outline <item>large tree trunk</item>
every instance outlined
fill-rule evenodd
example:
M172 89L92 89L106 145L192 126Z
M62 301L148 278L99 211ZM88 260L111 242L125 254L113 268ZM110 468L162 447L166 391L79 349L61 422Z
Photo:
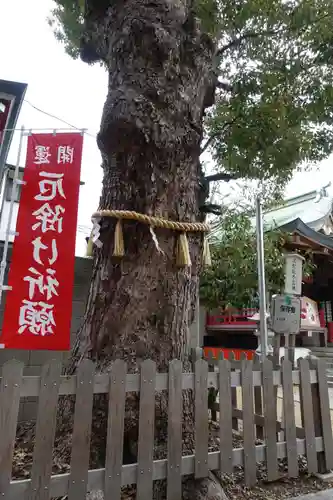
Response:
M191 0L161 0L150 2L143 0L118 0L93 24L100 37L103 32L104 49L95 41L104 58L109 70L109 85L98 142L103 158L104 177L100 208L132 210L151 215L159 215L182 221L198 221L200 217L199 208L200 144L202 136L202 122L208 94L211 90L213 45L209 38L201 33L193 12ZM155 230L164 255L157 251L147 226L130 222L124 224L125 246L126 256L121 260L112 257L114 221L110 222L102 237L103 247L96 257L85 326L81 334L78 347L80 354L88 350L102 365L118 357L126 358L131 366L136 364L136 356L153 358L161 369L165 369L169 360L175 357L186 359L189 344L188 331L196 299L202 242L202 234L198 233L189 238L192 267L179 270L175 265L176 234L168 230Z
M84 47L83 54L93 45L108 67L109 83L98 142L103 158L104 178L100 209L134 210L144 214L165 216L173 220L193 222L200 220L199 204L200 150L204 111L211 103L207 97L212 95L213 76L212 65L214 47L212 41L202 33L194 14L192 0L114 0L108 9L97 11L91 8L86 22L89 44ZM192 266L180 269L175 266L175 251L177 234L168 230L155 230L163 254L157 251L148 227L131 221L124 223L125 256L122 260L112 257L115 220L104 222L101 237L104 246L95 253L94 269L84 326L78 336L68 371L73 372L82 357L89 356L96 360L99 369L105 370L115 358L126 359L130 371L136 371L141 360L147 358L155 360L159 371L166 371L170 360L176 358L183 360L185 370L189 368L189 326L193 319L198 290L198 275L201 263L202 234L198 233L189 237ZM193 409L190 393L184 399L184 440L191 443ZM133 415L134 402L130 401L131 417L126 420L127 440L136 440L137 422ZM198 485L198 498L222 498L215 487L213 496L201 493ZM99 420L103 413L100 400Z
M103 160L104 177L100 209L132 210L149 215L159 215L177 221L195 222L201 219L199 208L201 171L199 159L205 108L213 104L214 86L213 57L214 45L208 36L202 34L193 9L194 0L88 0L82 56L88 63L100 58L109 70L109 86L98 141ZM78 334L66 373L74 373L83 357L95 359L99 370L107 370L114 359L126 359L130 372L138 371L140 362L147 357L155 360L159 371L167 371L170 359L182 359L184 370L189 370L189 326L193 319L197 297L203 235L197 232L189 237L192 266L180 270L175 264L176 235L173 231L157 229L156 234L163 253L158 252L148 227L131 221L124 223L125 257L121 259L112 257L115 221L104 221L101 237L104 246L95 252L94 269L83 328ZM55 470L66 470L70 448L73 402L72 397L61 400L59 423L55 446ZM95 399L92 434L92 464L103 467L105 449L105 428L107 416L106 398L98 395ZM124 457L126 461L136 461L138 400L135 395L128 395L126 406ZM225 498L217 480L211 475L203 481L186 480L183 499L220 500ZM155 460L166 456L167 400L163 393L156 398ZM183 453L193 453L193 399L190 391L184 391L183 406ZM20 456L22 446L25 454L25 466L31 461L33 428L18 441L17 452ZM155 500L165 500L165 484L155 484ZM90 494L88 498L102 498L102 492ZM20 459L15 474L22 475ZM133 493L126 491L123 498L134 498Z

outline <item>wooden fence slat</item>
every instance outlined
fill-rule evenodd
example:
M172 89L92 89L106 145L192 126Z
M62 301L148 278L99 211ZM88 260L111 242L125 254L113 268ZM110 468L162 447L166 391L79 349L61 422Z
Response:
M202 359L204 355L203 349L201 347L191 348L191 360L193 368L193 372L194 370L194 365L195 363L198 359Z
M273 363L274 369L280 365L280 357L281 339L281 335L278 334L274 336L273 343Z
M207 389L208 367L207 363L203 360L198 360L195 365L195 478L203 478L208 476L208 396Z
M145 360L141 365L140 401L139 420L138 460L137 491L136 500L151 500L153 491L153 460L154 438L155 399L156 363L150 360Z
M81 361L77 373L77 386L75 403L74 426L73 430L71 458L68 496L68 500L81 500L85 497L87 489L90 449L91 426L93 401L93 386L95 366L91 360L86 359Z
M294 367L295 359L295 345L296 335L292 334L288 335L285 335L285 343L286 341L285 350L285 357L291 362L293 367Z
M238 407L237 393L237 389L236 387L232 387L231 391L231 395L232 409L237 409ZM237 433L239 429L239 427L238 418L233 418L232 421L232 427ZM233 351L229 352L229 358L228 358L232 368L235 363L235 355ZM240 369L240 364L239 367Z
M255 438L255 426L253 399L253 365L252 361L242 361L241 369L242 391L243 421L243 431L244 453L244 470L245 482L247 486L253 486L256 482L256 461Z
M297 447L296 434L295 415L292 374L292 364L288 359L284 359L281 366L282 376L283 398L284 421L285 427L285 434L287 443L288 473L290 477L297 477L299 472L298 464Z
M330 408L328 385L327 380L326 363L321 360L317 360L317 371L319 391L320 404L322 425L322 433L324 444L325 455L326 469L329 470L333 469L333 447L332 426Z
M41 374L40 389L38 405L35 440L30 488L27 492L27 500L49 500L50 479L52 468L52 455L56 424L58 394L60 383L61 368L62 368L61 362L53 359L43 365Z
M17 422L20 399L20 391L24 364L15 360L11 360L3 365L2 370L2 375L0 389L0 497L6 498L7 491L11 480L13 452L15 442Z
M237 388L236 387L232 387L231 390L231 397L232 407L233 409L237 409L238 407L237 392ZM239 428L238 418L233 417L232 422L232 427L234 431L238 432Z
M257 386L255 387L254 388L254 408L255 414L261 416L263 415L262 392L262 388L261 386ZM256 436L258 440L263 440L264 436L264 430L262 426L256 425ZM256 355L254 360L253 367L253 371L260 371L261 367L260 364L260 360L258 356Z
M173 360L169 365L169 381L168 404L168 462L167 485L167 500L179 500L182 495L182 478L181 473L182 451L182 363L178 360Z
M280 336L279 334L274 336L273 343L273 353L270 357L273 363L273 368L274 370L279 369L280 365L280 356L281 338L281 334ZM278 386L274 386L274 396L275 406L276 416L278 413ZM276 439L278 443L279 440L279 430L277 430L277 434ZM282 419L281 426L279 427L283 428L283 409L282 411ZM274 380L274 375L273 378Z
M125 386L127 367L124 361L118 359L112 364L110 376L109 396L108 407L108 423L106 453L104 494L105 498L109 498L115 500L120 500L121 496L121 477L123 458L124 424L126 395Z
M213 366L214 364L214 359L213 352L209 350L206 357L206 360L208 364L208 366Z
M216 401L216 395L217 397L216 389L213 387L208 389L208 398L209 402L208 405L210 410L211 416L211 420L215 422L217 421L217 412L213 409L212 405L217 402ZM208 364L208 370L211 374L215 372L215 367L218 363L218 356L213 357L213 352L209 351L208 355L206 360Z
M232 363L236 361L235 356L235 355L234 351L229 351L229 358L228 358L232 366Z
M263 380L264 426L266 445L267 476L269 482L277 480L279 476L278 467L277 445L276 441L277 437L277 419L275 397L275 393L273 383L273 364L271 360L267 359L263 362L262 368Z
M233 449L232 434L232 415L231 396L230 373L230 362L227 360L219 360L219 414L220 436L220 469L221 473L233 473L232 451Z
M310 375L309 365L308 361L304 359L299 359L300 381L300 394L302 418L303 426L305 431L306 447L306 454L309 474L318 472L317 456L315 442L315 431L313 409Z
M218 354L218 360L224 360L225 358L224 353L221 349Z
M322 422L321 413L320 398L318 378L317 373L318 361L310 358L309 363L311 368L316 370L316 378L317 382L312 384L311 385L312 398L313 408L314 424L315 428L315 437L323 437ZM327 472L325 458L324 447L323 450L317 453L318 472L323 473Z

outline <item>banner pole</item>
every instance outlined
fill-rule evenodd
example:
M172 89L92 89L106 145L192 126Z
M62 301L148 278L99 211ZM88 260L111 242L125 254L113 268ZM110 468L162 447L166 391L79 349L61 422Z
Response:
M7 224L4 244L2 258L0 265L0 305L2 301L3 290L11 290L11 287L5 286L4 283L5 274L7 263L7 259L9 243L9 237L11 233L11 227L13 215L13 211L17 190L17 183L19 175L20 160L22 151L24 132L24 126L22 126L20 130L21 130L16 164L14 174L13 183L10 202L9 212Z

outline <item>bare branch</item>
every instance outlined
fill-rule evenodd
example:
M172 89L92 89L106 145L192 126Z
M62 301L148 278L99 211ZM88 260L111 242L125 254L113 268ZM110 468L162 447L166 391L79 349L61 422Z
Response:
M222 89L228 92L233 92L234 88L235 87L227 83L223 82L217 81L216 86L217 88Z
M230 180L234 180L238 178L238 176L233 174L229 174L224 172L220 172L220 173L213 174L206 176L205 177L205 181L210 182L215 182L220 181L229 182Z
M217 131L209 137L205 144L200 151L200 155L204 153L210 146L216 137L220 135L221 133L221 131Z
M232 48L235 48L241 45L242 42L247 39L253 38L257 38L263 36L273 36L277 34L279 32L272 30L266 30L268 31L258 32L251 32L245 33L237 38L231 41L216 51L216 56L219 57L223 55L226 51Z
M200 152L200 155L204 153L210 146L216 137L217 137L229 126L233 125L237 119L238 117L237 115L234 119L225 123L222 128L212 134L208 139L203 147Z
M239 37L232 40L221 48L217 49L215 55L217 58L223 55L227 51L232 48L235 48L241 45L242 42L247 39L269 36L274 36L282 33L284 29L277 29L275 30L267 30L260 32L248 32L241 35ZM318 23L327 17L331 16L331 12L326 12L324 14L313 21L312 25ZM308 24L306 24L298 30L298 35L304 32L308 28Z

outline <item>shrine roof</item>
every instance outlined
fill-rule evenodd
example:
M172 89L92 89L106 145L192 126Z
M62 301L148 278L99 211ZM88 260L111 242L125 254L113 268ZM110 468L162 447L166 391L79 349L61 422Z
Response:
M319 191L312 191L297 197L291 198L282 203L278 208L264 212L264 226L268 229L285 226L290 223L299 219L310 228L316 231L322 231L326 234L333 234L332 218L332 197L327 194L326 188L323 188Z
M299 196L288 199L281 203L281 205L273 209L264 212L263 216L264 222L264 227L265 231L280 228L291 233L295 232L313 242L331 249L333 246L333 219L332 215L333 199L327 192L327 185L318 191L312 191ZM223 238L223 222L218 221L213 227L211 233L211 239L219 240ZM255 227L255 216L252 221L254 229Z
M301 219L298 218L280 227L288 233L296 234L300 236L309 242L328 249L333 251L333 238L327 235L313 229L308 225L304 223Z

